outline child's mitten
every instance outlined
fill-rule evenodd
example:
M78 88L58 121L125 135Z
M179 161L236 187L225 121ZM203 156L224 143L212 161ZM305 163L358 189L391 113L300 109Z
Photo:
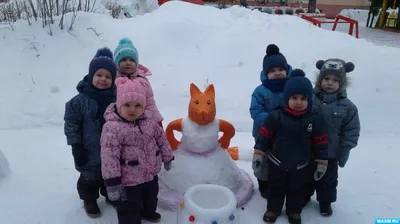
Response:
M342 168L344 167L347 162L349 158L350 150L346 149L345 148L342 152L342 153L338 161L338 165Z
M254 149L252 165L253 170L256 174L261 168L261 164L263 160L265 153L262 151L258 149Z
M314 173L314 179L317 181L321 179L324 175L327 169L328 161L329 160L320 160L318 159L314 161L317 163L317 167Z
M88 160L88 156L86 151L82 143L72 144L72 152L75 164L77 165L75 166L81 167L87 164Z
M164 169L167 171L171 170L172 166L172 162L166 162L168 163L164 163Z
M109 200L114 201L126 201L126 193L125 188L121 185L117 185L115 186L111 186L107 187L107 195Z

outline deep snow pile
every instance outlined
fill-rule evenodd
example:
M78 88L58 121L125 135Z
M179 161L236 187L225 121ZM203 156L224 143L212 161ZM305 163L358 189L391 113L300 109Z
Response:
M9 163L7 158L3 153L1 149L0 152L0 181L5 178L9 175L10 171Z
M25 128L50 125L62 125L62 120L65 101L76 93L75 86L87 71L89 61L98 47L107 46L114 48L121 37L130 37L140 51L140 62L148 66L153 72L152 81L159 106L166 115L165 120L168 121L186 114L186 106L180 108L176 105L186 105L189 83L194 82L200 85L214 83L218 92L217 102L227 102L218 104L218 114L223 114L223 118L233 123L238 131L250 131L252 126L248 111L251 91L259 84L259 74L266 45L273 42L279 46L292 66L304 69L310 78L314 80L315 61L332 57L340 57L355 63L356 69L350 76L354 82L348 92L359 106L361 120L374 120L378 114L389 119L363 125L363 131L397 130L400 122L395 111L380 109L389 107L398 101L396 97L385 97L384 93L396 92L396 87L392 83L399 79L394 71L399 70L400 64L396 62L400 55L398 49L386 47L379 47L362 40L358 40L344 33L328 31L317 27L294 16L276 16L237 7L221 10L210 7L203 7L172 0L152 13L132 19L112 20L109 16L87 13L79 13L73 31L69 33L54 29L53 36L49 36L44 29L39 28L40 24L35 24L29 27L25 21L16 24L16 31L2 30L0 65L5 70L0 74L3 81L0 98L7 105L1 112L0 129ZM223 93L217 89L228 86ZM372 93L368 97L364 97L364 93ZM93 28L100 35L96 36ZM369 106L375 103L380 106Z

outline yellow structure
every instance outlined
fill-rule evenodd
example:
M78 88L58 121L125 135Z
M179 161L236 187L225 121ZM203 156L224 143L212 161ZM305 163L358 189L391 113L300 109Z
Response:
M386 26L388 27L392 27L396 26L396 22L398 17L398 13L397 12L393 10L394 11L391 11L388 17L387 23Z

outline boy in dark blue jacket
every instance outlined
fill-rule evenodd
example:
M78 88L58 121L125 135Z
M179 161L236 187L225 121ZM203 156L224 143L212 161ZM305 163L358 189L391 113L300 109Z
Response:
M286 195L286 213L291 224L301 224L301 213L304 201L304 193L305 185L310 174L308 166L308 161L312 150L318 165L314 175L317 179L323 176L327 166L328 161L327 146L327 128L322 117L314 117L312 114L312 84L305 76L304 72L298 68L291 73L291 77L287 82L284 89L284 99L285 107L273 111L267 116L256 140L255 149L254 153L259 163L263 161L265 155L268 159L268 201L267 210L264 215L263 220L268 223L274 223L281 212Z
M79 93L66 103L65 108L64 123L64 130L67 140L67 144L72 146L72 153L74 160L76 170L81 173L77 183L77 189L79 196L84 202L84 208L88 216L93 217L97 217L101 214L97 202L99 195L99 191L103 196L107 196L106 190L101 172L100 155L100 141L101 131L105 121L103 115L108 105L116 101L114 82L117 70L113 60L113 53L107 48L103 48L98 50L95 56L91 61L89 67L89 74L84 77L77 85L77 89ZM112 202L106 199L108 203L113 204Z
M263 59L263 69L260 74L261 85L257 86L252 94L251 98L250 113L253 120L253 127L252 134L255 140L267 115L273 110L279 107L283 101L283 92L285 84L288 79L288 75L292 69L288 63L284 55L282 54L277 46L273 44L269 44L266 50L266 54ZM262 197L267 198L268 180L268 166L266 158L261 164L256 164L253 156L253 162L252 167L258 182L260 192Z

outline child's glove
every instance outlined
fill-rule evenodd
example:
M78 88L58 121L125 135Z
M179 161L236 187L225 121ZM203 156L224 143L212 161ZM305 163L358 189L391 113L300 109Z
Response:
M344 149L342 152L342 153L338 161L338 165L342 168L344 167L347 162L349 158L350 150Z
M171 162L164 163L164 168L166 171L170 171L172 167L172 162L170 161Z
M253 171L256 172L260 169L261 169L261 164L263 160L265 153L262 151L258 149L254 149L252 165Z
M82 143L72 144L72 153L76 166L81 167L87 164L88 160L88 156L86 151Z
M115 186L111 186L107 187L107 195L109 200L114 201L126 201L126 193L125 188L121 185L117 185Z
M328 161L329 160L322 160L316 159L315 162L317 163L317 167L314 173L314 179L317 181L321 179L324 175L327 169Z

